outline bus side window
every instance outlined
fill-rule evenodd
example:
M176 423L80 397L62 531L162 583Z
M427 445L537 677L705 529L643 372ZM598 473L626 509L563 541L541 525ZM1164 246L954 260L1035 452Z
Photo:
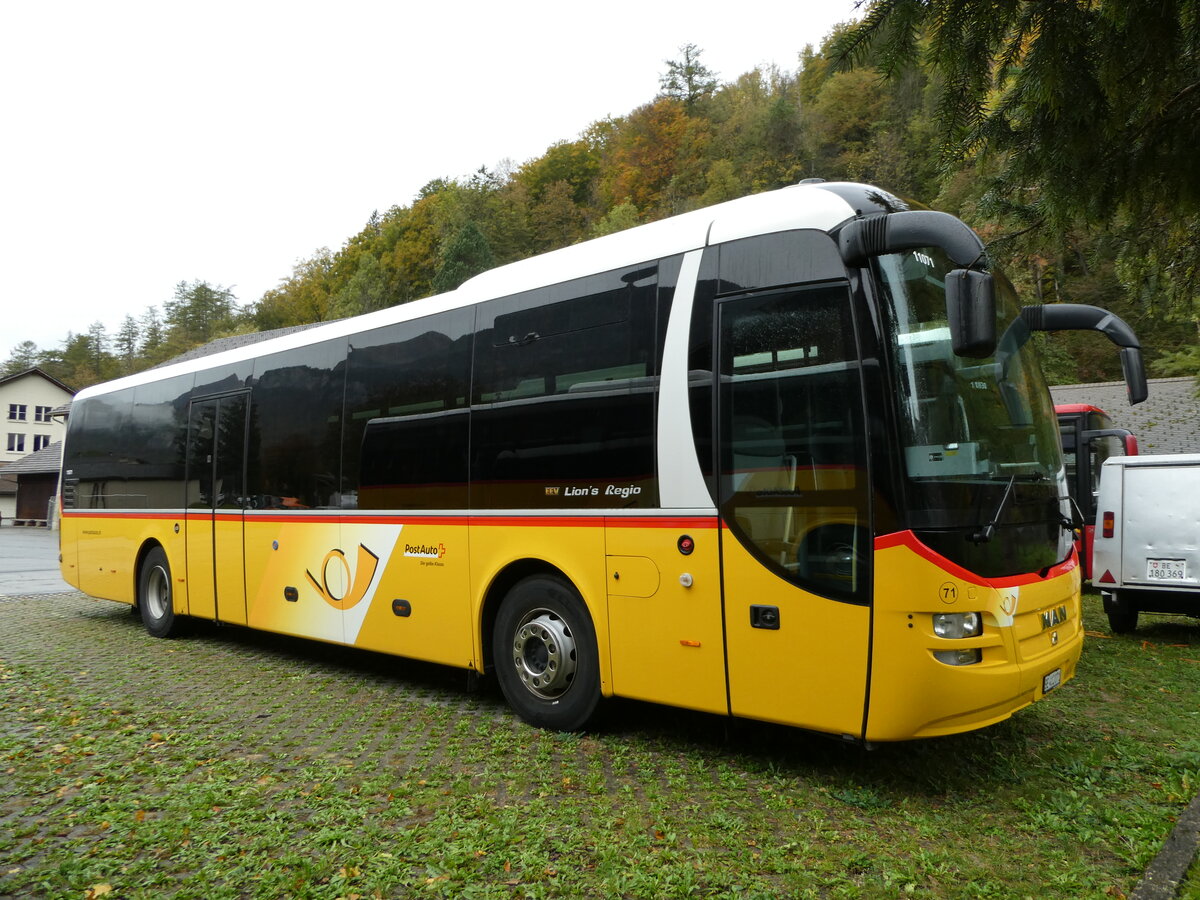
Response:
M658 503L653 434L657 373L655 369L655 266L612 272L484 303L479 309L479 331L476 337L471 435L472 451L472 508L650 507Z
M340 439L347 339L340 338L259 358L255 361L248 443L247 491L249 508L306 509L339 506Z
M343 506L367 509L462 509L467 507L467 465L469 380L474 321L474 310L461 309L384 327L352 338L348 357L343 446Z
M63 470L70 470L79 481L75 488L76 508L124 508L128 506L124 484L130 468L123 462L123 451L128 439L133 400L133 389L126 390L87 400L74 410L70 422L71 439L68 443L72 453L64 461Z

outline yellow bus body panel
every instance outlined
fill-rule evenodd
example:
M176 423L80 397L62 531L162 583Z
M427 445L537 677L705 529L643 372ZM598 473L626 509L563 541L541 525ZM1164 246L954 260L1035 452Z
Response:
M60 546L62 550L61 571L65 581L90 595L133 605L136 601L137 581L136 562L139 552L148 545L156 543L163 547L171 570L173 607L177 613L187 614L186 556L182 515L158 514L141 514L65 513L61 520Z
M1073 678L1083 645L1080 597L1080 572L1073 559L1051 570L1044 579L1032 576L987 581L936 556L908 533L876 541L876 578L872 673L867 740L886 741L936 736L972 730L1004 719L1043 696L1043 678L1057 674L1059 684ZM956 639L939 638L933 631L934 613L982 612L984 632L977 637ZM935 659L934 651L980 648L982 662L954 667Z
M466 668L475 668L469 580L468 528L464 520L455 520L455 524L406 524L398 536L361 625L355 645L367 649ZM345 548L367 546L367 535L344 535ZM345 531L355 530L351 520L346 520ZM374 526L356 526L366 531Z
M214 523L214 544L213 553L215 561L216 618L223 623L245 625L247 621L247 611L243 540L243 523L241 514L219 514Z
M862 734L868 658L870 611L866 606L835 601L800 589L771 572L726 531L723 535L724 555L725 604L731 708L736 715L856 737ZM751 605L769 605L779 608L779 628L775 630L752 627L750 616Z
M607 530L607 594L613 691L620 696L723 714L728 712L721 598L719 545L715 516L706 522L699 520L609 519ZM679 552L679 542L685 536L691 540L689 555Z
M470 519L470 580L472 635L475 642L474 657L482 667L482 660L490 656L490 649L482 645L491 637L482 633L483 605L494 582L506 568L523 560L545 562L561 571L580 593L594 624L600 661L601 691L605 697L612 694L609 658L610 649L606 610L606 584L604 519L600 517L537 517L477 516Z

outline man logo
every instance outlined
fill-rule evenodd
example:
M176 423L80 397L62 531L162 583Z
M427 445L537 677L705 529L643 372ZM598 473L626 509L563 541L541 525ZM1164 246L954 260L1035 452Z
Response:
M360 543L357 562L353 576L344 552L339 549L332 550L326 555L320 568L320 580L309 571L305 573L309 582L325 601L335 608L341 610L351 609L363 600L372 581L379 562L379 557Z
M1064 605L1041 613L1040 616L1043 631L1059 625L1067 621L1068 617L1068 608Z

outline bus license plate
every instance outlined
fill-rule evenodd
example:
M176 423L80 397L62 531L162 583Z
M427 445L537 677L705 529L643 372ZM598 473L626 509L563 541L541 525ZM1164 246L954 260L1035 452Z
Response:
M1060 668L1054 670L1043 677L1043 694L1047 694L1056 688L1061 684L1062 676L1062 670Z
M1187 559L1147 559L1147 580L1156 581L1177 581L1182 582L1187 580Z

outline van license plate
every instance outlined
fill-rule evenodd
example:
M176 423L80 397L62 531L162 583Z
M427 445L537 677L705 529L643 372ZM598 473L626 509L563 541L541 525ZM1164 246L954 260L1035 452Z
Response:
M1062 677L1062 670L1060 668L1054 670L1043 677L1043 694L1046 694L1058 687L1061 683Z
M1187 559L1147 559L1147 580L1154 581L1177 581L1182 582L1187 580Z

